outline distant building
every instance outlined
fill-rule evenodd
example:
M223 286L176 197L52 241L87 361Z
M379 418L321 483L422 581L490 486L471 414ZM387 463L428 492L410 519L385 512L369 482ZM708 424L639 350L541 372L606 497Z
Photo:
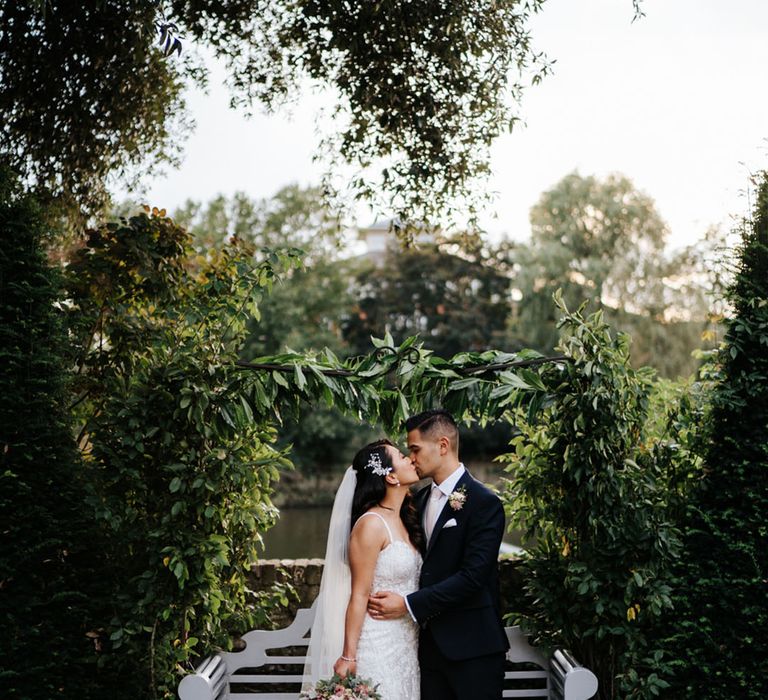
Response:
M399 219L394 218L376 220L371 226L359 228L359 239L365 243L366 251L363 255L371 260L377 265L382 265L387 251L391 247L400 245L393 227L400 225ZM420 230L415 237L415 244L420 245L431 244L435 242L435 233L425 230Z

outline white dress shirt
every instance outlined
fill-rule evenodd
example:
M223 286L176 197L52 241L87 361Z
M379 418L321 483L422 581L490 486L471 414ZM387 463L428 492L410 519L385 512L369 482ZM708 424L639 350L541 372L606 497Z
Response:
M459 463L458 468L452 472L440 485L433 483L432 485L428 504L425 510L423 526L427 539L428 543L433 533L434 526L448 499L466 470L463 463Z

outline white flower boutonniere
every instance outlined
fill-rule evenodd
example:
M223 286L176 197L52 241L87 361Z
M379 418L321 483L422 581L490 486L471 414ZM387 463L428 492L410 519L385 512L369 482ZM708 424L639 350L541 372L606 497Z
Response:
M462 509L467 499L466 488L462 486L451 493L448 498L448 504L454 511L458 511Z

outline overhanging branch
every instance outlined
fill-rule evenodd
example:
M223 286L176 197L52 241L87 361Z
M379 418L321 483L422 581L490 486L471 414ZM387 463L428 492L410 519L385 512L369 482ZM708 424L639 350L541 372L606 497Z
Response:
M393 372L406 360L415 365L419 359L419 351L415 348L409 348L401 352L390 346L381 346L372 354L376 362L382 361L387 354L393 355L395 359L390 366L380 373L373 375L360 373L354 369L331 368L317 368L319 372L326 376L337 377L353 377L364 380L375 379ZM489 372L500 372L508 369L529 367L561 362L573 362L572 358L564 355L557 355L504 362L464 366L452 364L447 362L443 367L451 370L462 376L467 376ZM295 365L285 365L277 363L255 363L241 360L236 363L238 368L260 371L274 371L290 373L295 371Z

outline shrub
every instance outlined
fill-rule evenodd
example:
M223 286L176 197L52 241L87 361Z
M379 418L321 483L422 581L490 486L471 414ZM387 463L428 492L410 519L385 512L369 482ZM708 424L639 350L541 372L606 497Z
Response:
M0 680L4 698L95 698L95 656L92 643L87 637L98 600L98 577L93 556L98 550L97 534L85 499L81 465L75 445L68 409L68 364L65 356L66 336L60 305L61 293L59 272L47 262L44 250L52 231L43 209L25 192L10 171L0 168L0 329L0 508L4 516L0 549L0 620L3 647Z
M599 677L601 699L627 696L652 697L666 685L659 675L664 661L649 646L644 629L670 605L667 571L678 548L677 530L666 520L665 471L646 443L644 434L652 372L632 369L629 363L629 339L624 335L612 336L599 311L585 319L580 310L572 314L557 300L564 315L560 325L564 331L559 348L572 362L547 369L541 376L550 397L540 411L512 414L520 433L512 440L513 452L505 457L510 475L505 496L514 524L527 531L528 552L521 566L527 602L511 616L533 633L534 641L549 646L566 646ZM642 679L631 677L630 670L649 656L656 668Z
M110 541L107 553L113 612L103 623L110 636L105 665L120 672L125 679L119 692L131 697L174 697L179 673L213 645L230 648L232 634L263 624L271 606L282 596L282 591L254 593L247 588L246 576L257 557L261 533L273 524L276 514L269 497L280 468L290 464L272 445L276 435L261 406L254 405L251 376L234 366L258 297L270 285L278 270L295 261L295 255L271 255L256 265L251 249L227 248L199 257L193 256L186 233L158 211L94 229L69 270L83 397L85 460L88 470L92 506Z
M739 248L736 273L729 295L734 314L725 322L727 331L719 354L707 440L703 450L704 464L699 471L684 523L684 554L677 566L673 613L665 619L661 631L667 634L666 647L674 660L669 697L702 699L765 698L768 694L768 635L768 609L766 585L768 578L768 531L765 514L768 510L768 179L762 174L753 220L745 223Z

